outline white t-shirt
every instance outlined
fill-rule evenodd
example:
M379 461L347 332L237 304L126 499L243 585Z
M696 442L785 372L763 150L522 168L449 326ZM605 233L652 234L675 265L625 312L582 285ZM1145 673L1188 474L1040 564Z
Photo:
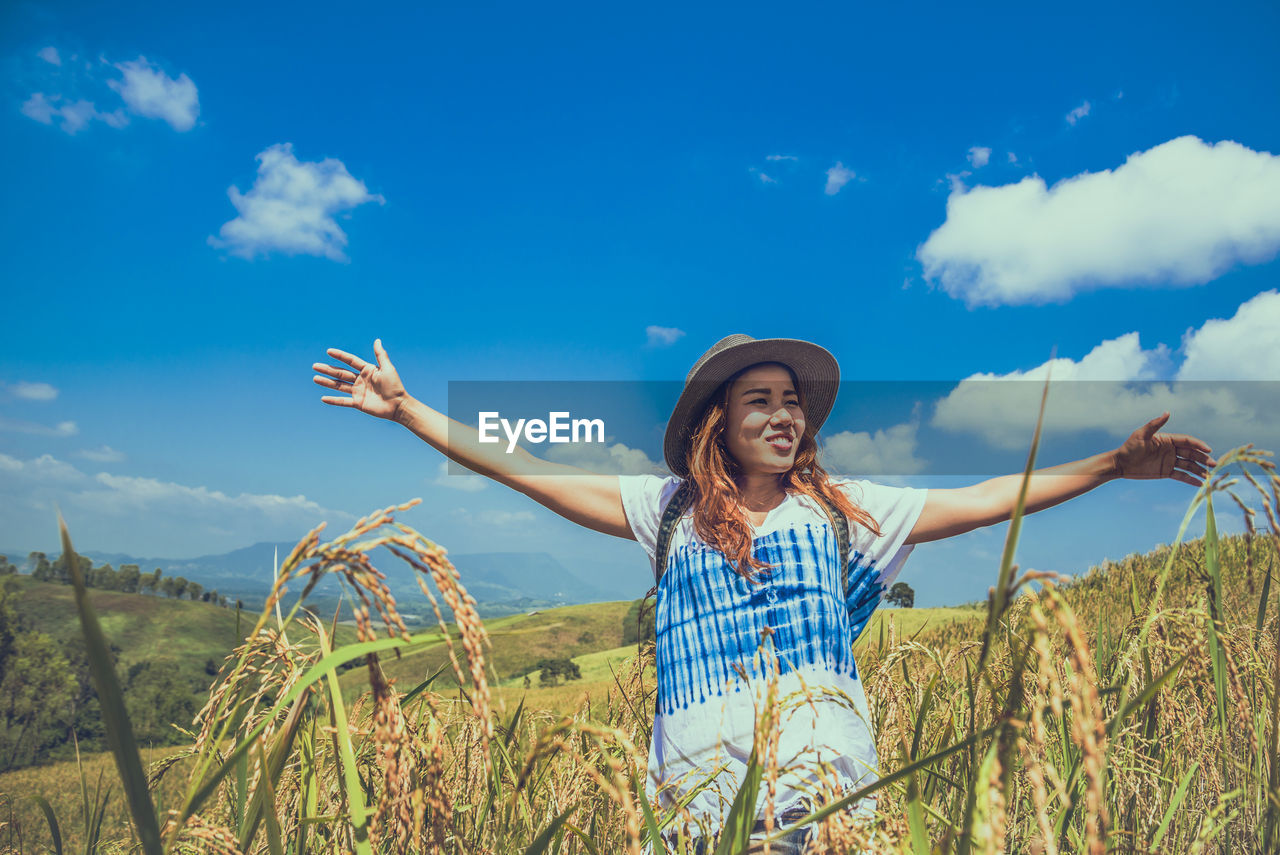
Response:
M847 793L878 777L875 743L851 647L913 547L903 544L924 507L927 490L889 487L860 480L833 478L832 482L879 524L880 536L851 520L847 590L839 594L838 541L823 506L806 496L789 493L755 530L752 555L773 567L754 584L740 576L694 532L691 508L675 528L658 586L655 617L658 692L646 791L667 809L723 764L725 770L689 803L688 809L712 828L722 827L752 750L756 705L763 702L767 680L756 653L766 627L772 630L770 643L778 661L778 698L793 697L783 708L778 767L797 766L779 777L774 807L776 815L817 793L815 763L825 761ZM662 511L680 483L677 477L620 476L621 499L629 524L653 564ZM766 797L762 786L755 815L762 815ZM807 685L813 706L798 692ZM748 672L745 681L734 664Z

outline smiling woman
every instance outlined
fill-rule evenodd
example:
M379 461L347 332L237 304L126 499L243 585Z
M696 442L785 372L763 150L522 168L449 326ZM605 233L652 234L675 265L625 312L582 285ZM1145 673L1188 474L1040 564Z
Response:
M727 808L748 774L759 743L754 730L762 686L774 697L806 696L771 745L777 776L753 806L757 833L799 819L820 798L848 794L878 777L879 769L868 705L850 648L917 543L948 537L1011 518L1024 476L1008 475L958 489L909 489L829 476L818 461L817 435L831 411L838 387L839 367L831 353L811 342L732 335L715 344L694 364L666 427L663 454L672 476L609 476L541 460L518 446L511 454L408 394L380 341L375 341L376 364L335 348L327 354L347 367L315 363L315 383L346 394L322 396L322 401L399 422L460 465L518 490L564 517L592 529L639 542L650 557L656 585L656 656L658 691L645 795L668 810L683 803L700 854L725 825ZM1199 486L1213 460L1208 446L1191 436L1159 434L1168 412L1139 428L1118 449L1032 473L1027 485L1026 512L1048 508L1115 478L1168 478ZM770 843L773 853L799 853L812 833L808 825ZM875 804L870 798L850 808L853 815L871 820Z

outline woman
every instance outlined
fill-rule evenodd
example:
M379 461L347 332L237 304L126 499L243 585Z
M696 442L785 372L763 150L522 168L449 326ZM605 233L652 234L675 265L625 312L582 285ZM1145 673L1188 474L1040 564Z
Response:
M693 365L666 429L663 452L672 477L597 475L479 440L477 433L408 395L380 340L374 342L376 364L333 348L327 353L347 368L315 363L316 384L347 394L321 400L399 422L463 467L517 489L565 518L597 531L637 541L647 550L655 571L658 693L649 763L648 792L668 807L717 768L724 769L687 807L714 832L738 788L753 743L757 690L765 682L754 655L766 637L780 698L802 691L813 698L784 719L776 750L782 773L773 797L775 828L806 814L817 779L811 771L821 762L845 793L875 779L878 769L864 693L849 648L915 544L945 538L1010 519L1023 475L1004 476L959 489L896 488L828 476L817 460L816 435L833 407L840 371L831 353L807 341L730 336L715 344ZM1214 462L1210 448L1195 437L1156 433L1169 417L1167 412L1135 431L1118 449L1032 473L1026 504L1027 513L1051 507L1114 478L1171 478L1198 487ZM811 830L806 827L770 847L778 855L800 852Z

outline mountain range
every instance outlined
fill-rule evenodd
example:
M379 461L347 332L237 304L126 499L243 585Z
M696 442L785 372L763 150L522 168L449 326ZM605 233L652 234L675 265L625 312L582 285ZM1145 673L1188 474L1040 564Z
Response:
M620 582L611 586L607 580L590 580L570 570L554 557L542 552L496 552L449 555L469 593L476 599L481 617L498 616L536 608L632 599L637 595L633 587ZM88 551L82 553L98 565L109 563L117 569L124 564L137 564L144 575L159 567L164 576L182 576L233 600L240 599L250 608L260 606L272 586L275 553L282 561L296 545L292 542L261 542L229 552L184 559L142 558L125 554ZM373 565L387 575L387 582L403 613L432 617L430 606L413 577L415 570L382 546L369 552ZM325 605L335 603L340 591L336 579L327 579L317 587L308 600L322 611ZM15 551L3 553L24 572L30 572L26 552ZM49 552L46 557L54 561L59 553Z

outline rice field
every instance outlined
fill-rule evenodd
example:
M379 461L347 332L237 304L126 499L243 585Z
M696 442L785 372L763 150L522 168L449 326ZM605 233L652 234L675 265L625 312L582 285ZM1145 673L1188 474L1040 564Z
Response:
M112 762L47 770L66 778L73 798L33 805L22 782L7 777L0 805L0 845L19 851L48 851L55 833L75 851L301 853L321 852L558 853L684 852L662 841L691 820L681 807L662 811L642 795L653 703L652 648L604 650L586 666L615 678L584 694L574 685L527 692L493 666L490 638L461 579L439 546L394 519L409 503L374 513L329 543L313 530L281 565L276 592L210 692L187 747L158 762L141 754L130 736L116 677L99 661L93 673L113 743ZM1017 570L1015 555L1021 519L1015 514L988 606L933 625L909 628L889 613L859 641L858 654L878 744L882 777L855 793L826 788L805 823L816 828L816 852L970 853L1269 852L1280 850L1279 618L1271 596L1280 542L1280 483L1269 455L1244 446L1222 457L1211 482L1197 493L1171 546L1123 559L1071 580ZM446 603L457 620L426 679L389 681L383 664L396 655L440 645L440 630L411 635L367 551L384 544L415 569L429 604ZM781 703L761 707L751 768L726 821L716 853L747 852L746 830L778 777L776 751ZM305 590L326 573L341 577L356 608L357 640L334 650L332 626L303 611L278 609L286 585ZM130 822L108 821L94 795L100 767ZM1219 537L1215 514L1226 502L1245 510L1246 534ZM105 640L79 579L76 598L90 651ZM363 694L344 693L337 666L367 656ZM879 815L867 823L840 809L875 794ZM1204 511L1204 535L1186 541L1189 520Z

